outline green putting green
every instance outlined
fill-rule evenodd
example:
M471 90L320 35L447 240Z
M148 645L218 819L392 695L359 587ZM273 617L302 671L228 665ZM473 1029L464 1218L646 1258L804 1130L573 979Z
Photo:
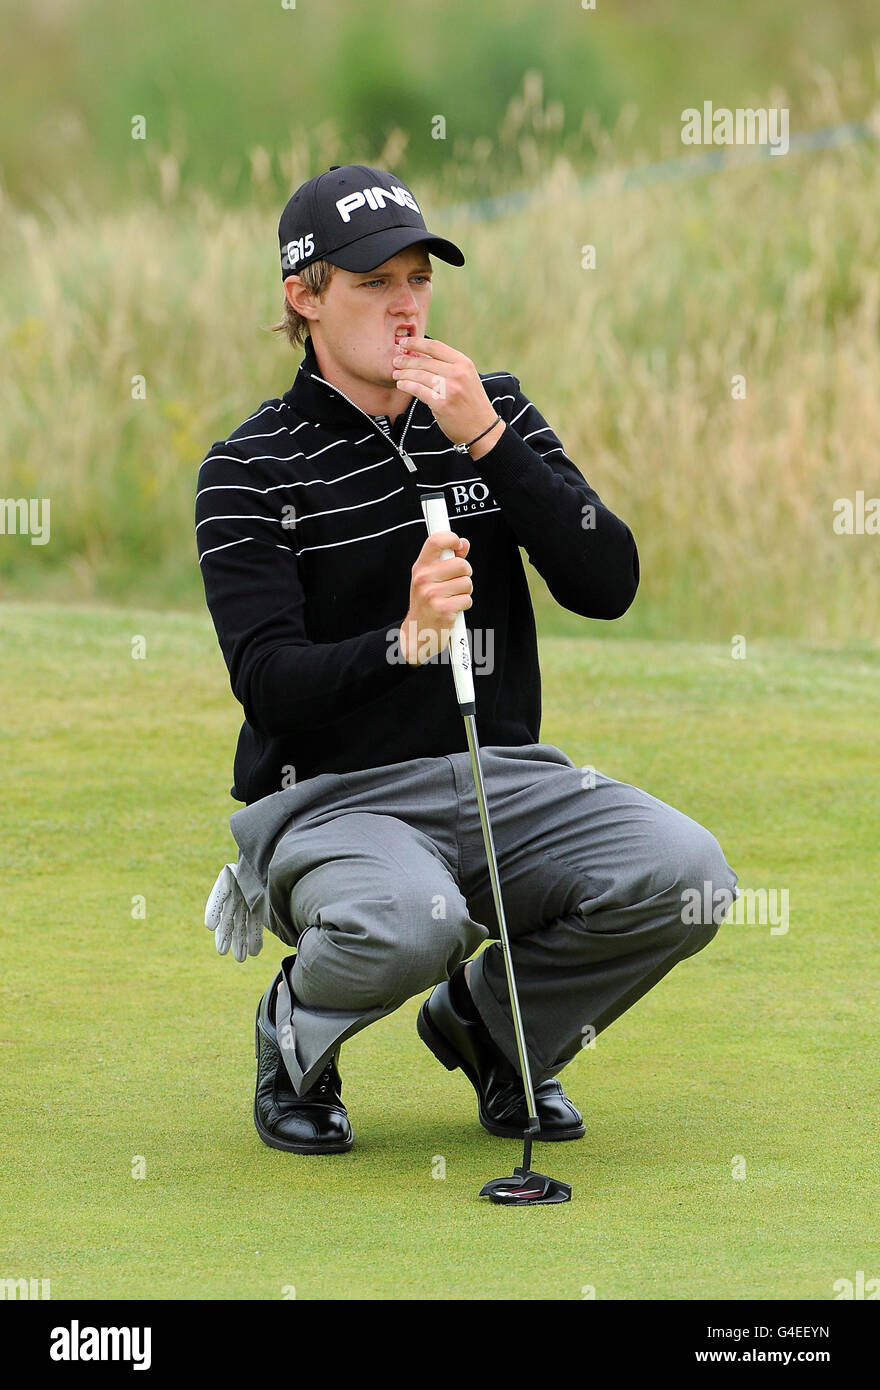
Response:
M573 1184L571 1204L515 1210L479 1200L479 1187L521 1162L521 1145L485 1134L467 1081L442 1069L416 1037L417 998L344 1046L343 1091L356 1137L351 1153L320 1158L282 1154L261 1145L252 1124L254 1007L285 949L270 935L257 961L220 959L202 922L206 895L234 846L228 830L232 753L240 717L207 616L0 604L0 691L4 713L2 1046L6 1055L0 1277L50 1278L52 1298L296 1299L833 1299L835 1280L877 1276L876 1062L877 700L880 650L866 644L831 650L767 640L736 661L725 646L597 639L545 638L543 736L579 762L641 786L703 822L718 836L743 888L789 890L788 924L725 924L708 949L681 965L569 1066L564 1085L586 1117L584 1140L535 1147L534 1166Z

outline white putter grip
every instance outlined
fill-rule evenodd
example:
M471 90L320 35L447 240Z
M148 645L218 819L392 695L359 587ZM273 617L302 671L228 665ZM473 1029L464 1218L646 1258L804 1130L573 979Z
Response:
M475 714L475 702L471 653L466 630L464 612L460 611L456 616L452 629L449 645L457 698L463 714ZM440 492L422 494L421 500L429 535L451 530L444 494ZM447 547L441 554L442 558L452 558L454 552Z

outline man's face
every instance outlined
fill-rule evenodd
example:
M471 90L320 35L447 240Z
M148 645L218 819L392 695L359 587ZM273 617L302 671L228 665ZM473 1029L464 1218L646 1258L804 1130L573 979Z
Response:
M371 271L356 273L335 267L323 301L315 299L310 331L325 377L330 371L344 379L368 385L397 389L392 375L398 330L406 326L412 335L424 336L432 291L430 259L424 246L416 245L402 251Z

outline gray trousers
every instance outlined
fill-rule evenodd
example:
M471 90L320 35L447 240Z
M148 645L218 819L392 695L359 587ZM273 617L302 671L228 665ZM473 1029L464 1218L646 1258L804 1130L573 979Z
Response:
M519 1072L504 965L468 752L342 774L321 774L233 813L229 824L239 849L238 877L250 905L297 954L279 1001L278 1029L285 1037L284 1057L297 1094L309 1089L341 1042L443 979L490 937L495 939L471 966L470 985L475 1005L496 1043ZM683 893L696 888L709 903L718 889L735 896L736 877L714 836L700 824L642 790L577 765L553 744L482 747L481 760L534 1084L555 1075L588 1043L658 982L673 966L706 946L719 928L683 911Z

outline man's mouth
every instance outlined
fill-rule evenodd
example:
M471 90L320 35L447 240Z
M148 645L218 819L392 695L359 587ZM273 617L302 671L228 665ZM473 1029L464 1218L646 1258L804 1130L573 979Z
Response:
M400 342L407 337L415 336L415 325L410 323L398 325L395 330L394 337L394 343L395 349L399 346Z

